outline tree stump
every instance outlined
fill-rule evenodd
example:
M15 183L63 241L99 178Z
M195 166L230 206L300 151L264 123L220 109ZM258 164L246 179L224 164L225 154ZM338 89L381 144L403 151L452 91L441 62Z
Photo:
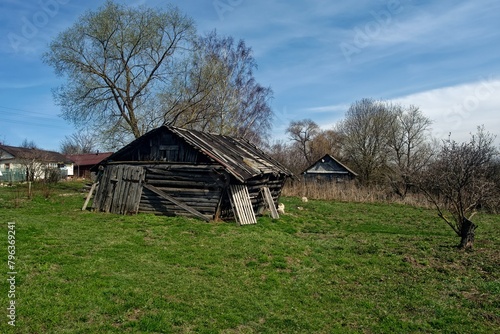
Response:
M475 235L475 231L477 227L473 222L464 217L462 222L461 231L461 241L459 247L461 249L472 249L474 242Z

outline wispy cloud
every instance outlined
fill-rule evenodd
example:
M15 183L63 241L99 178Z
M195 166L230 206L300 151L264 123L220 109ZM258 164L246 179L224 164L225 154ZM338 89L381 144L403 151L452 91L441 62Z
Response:
M303 111L313 113L334 113L345 112L349 109L349 105L345 104L341 104L337 105L333 105L316 107L312 107L304 109Z

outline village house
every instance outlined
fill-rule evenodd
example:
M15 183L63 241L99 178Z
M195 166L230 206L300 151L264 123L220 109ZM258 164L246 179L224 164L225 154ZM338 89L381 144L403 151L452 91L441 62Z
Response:
M343 164L338 160L329 154L327 154L321 158L306 169L302 174L303 177L306 182L314 181L319 182L327 181L330 182L344 182L352 180L358 175L356 173Z
M90 153L78 154L66 155L67 158L73 161L73 172L72 176L76 178L80 178L91 179L91 168L100 163L114 153L112 152L105 152L103 153L98 152L94 153Z
M42 150L35 148L29 148L0 145L0 180L3 182L30 181L38 180L47 178L52 173L57 172L62 179L73 174L73 161L58 152Z

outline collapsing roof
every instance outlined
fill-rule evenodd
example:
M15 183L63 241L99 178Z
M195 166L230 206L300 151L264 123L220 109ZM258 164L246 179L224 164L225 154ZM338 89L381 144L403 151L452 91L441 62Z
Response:
M137 139L109 157L106 161L122 161L127 157L134 161L138 158L143 161L140 156L135 157L131 156L132 151L156 134L167 131L172 133L182 139L190 146L205 156L212 161L220 164L233 176L238 180L242 182L260 174L275 173L292 176L292 174L287 168L255 146L244 139L215 134L193 130L189 130L170 126L163 126L151 131ZM161 160L161 157L150 156L151 161Z

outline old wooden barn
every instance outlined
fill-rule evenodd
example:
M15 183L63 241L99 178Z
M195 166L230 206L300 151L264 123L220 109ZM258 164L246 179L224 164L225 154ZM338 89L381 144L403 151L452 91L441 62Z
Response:
M256 215L262 214L266 207L270 209L273 217L278 218L276 210L283 186L287 178L292 176L290 171L252 144L242 139L167 126L162 126L142 136L109 157L101 164L96 193L92 206L94 210L124 214L142 212L169 215L183 215L194 216L205 220L234 219L240 224L256 223Z

